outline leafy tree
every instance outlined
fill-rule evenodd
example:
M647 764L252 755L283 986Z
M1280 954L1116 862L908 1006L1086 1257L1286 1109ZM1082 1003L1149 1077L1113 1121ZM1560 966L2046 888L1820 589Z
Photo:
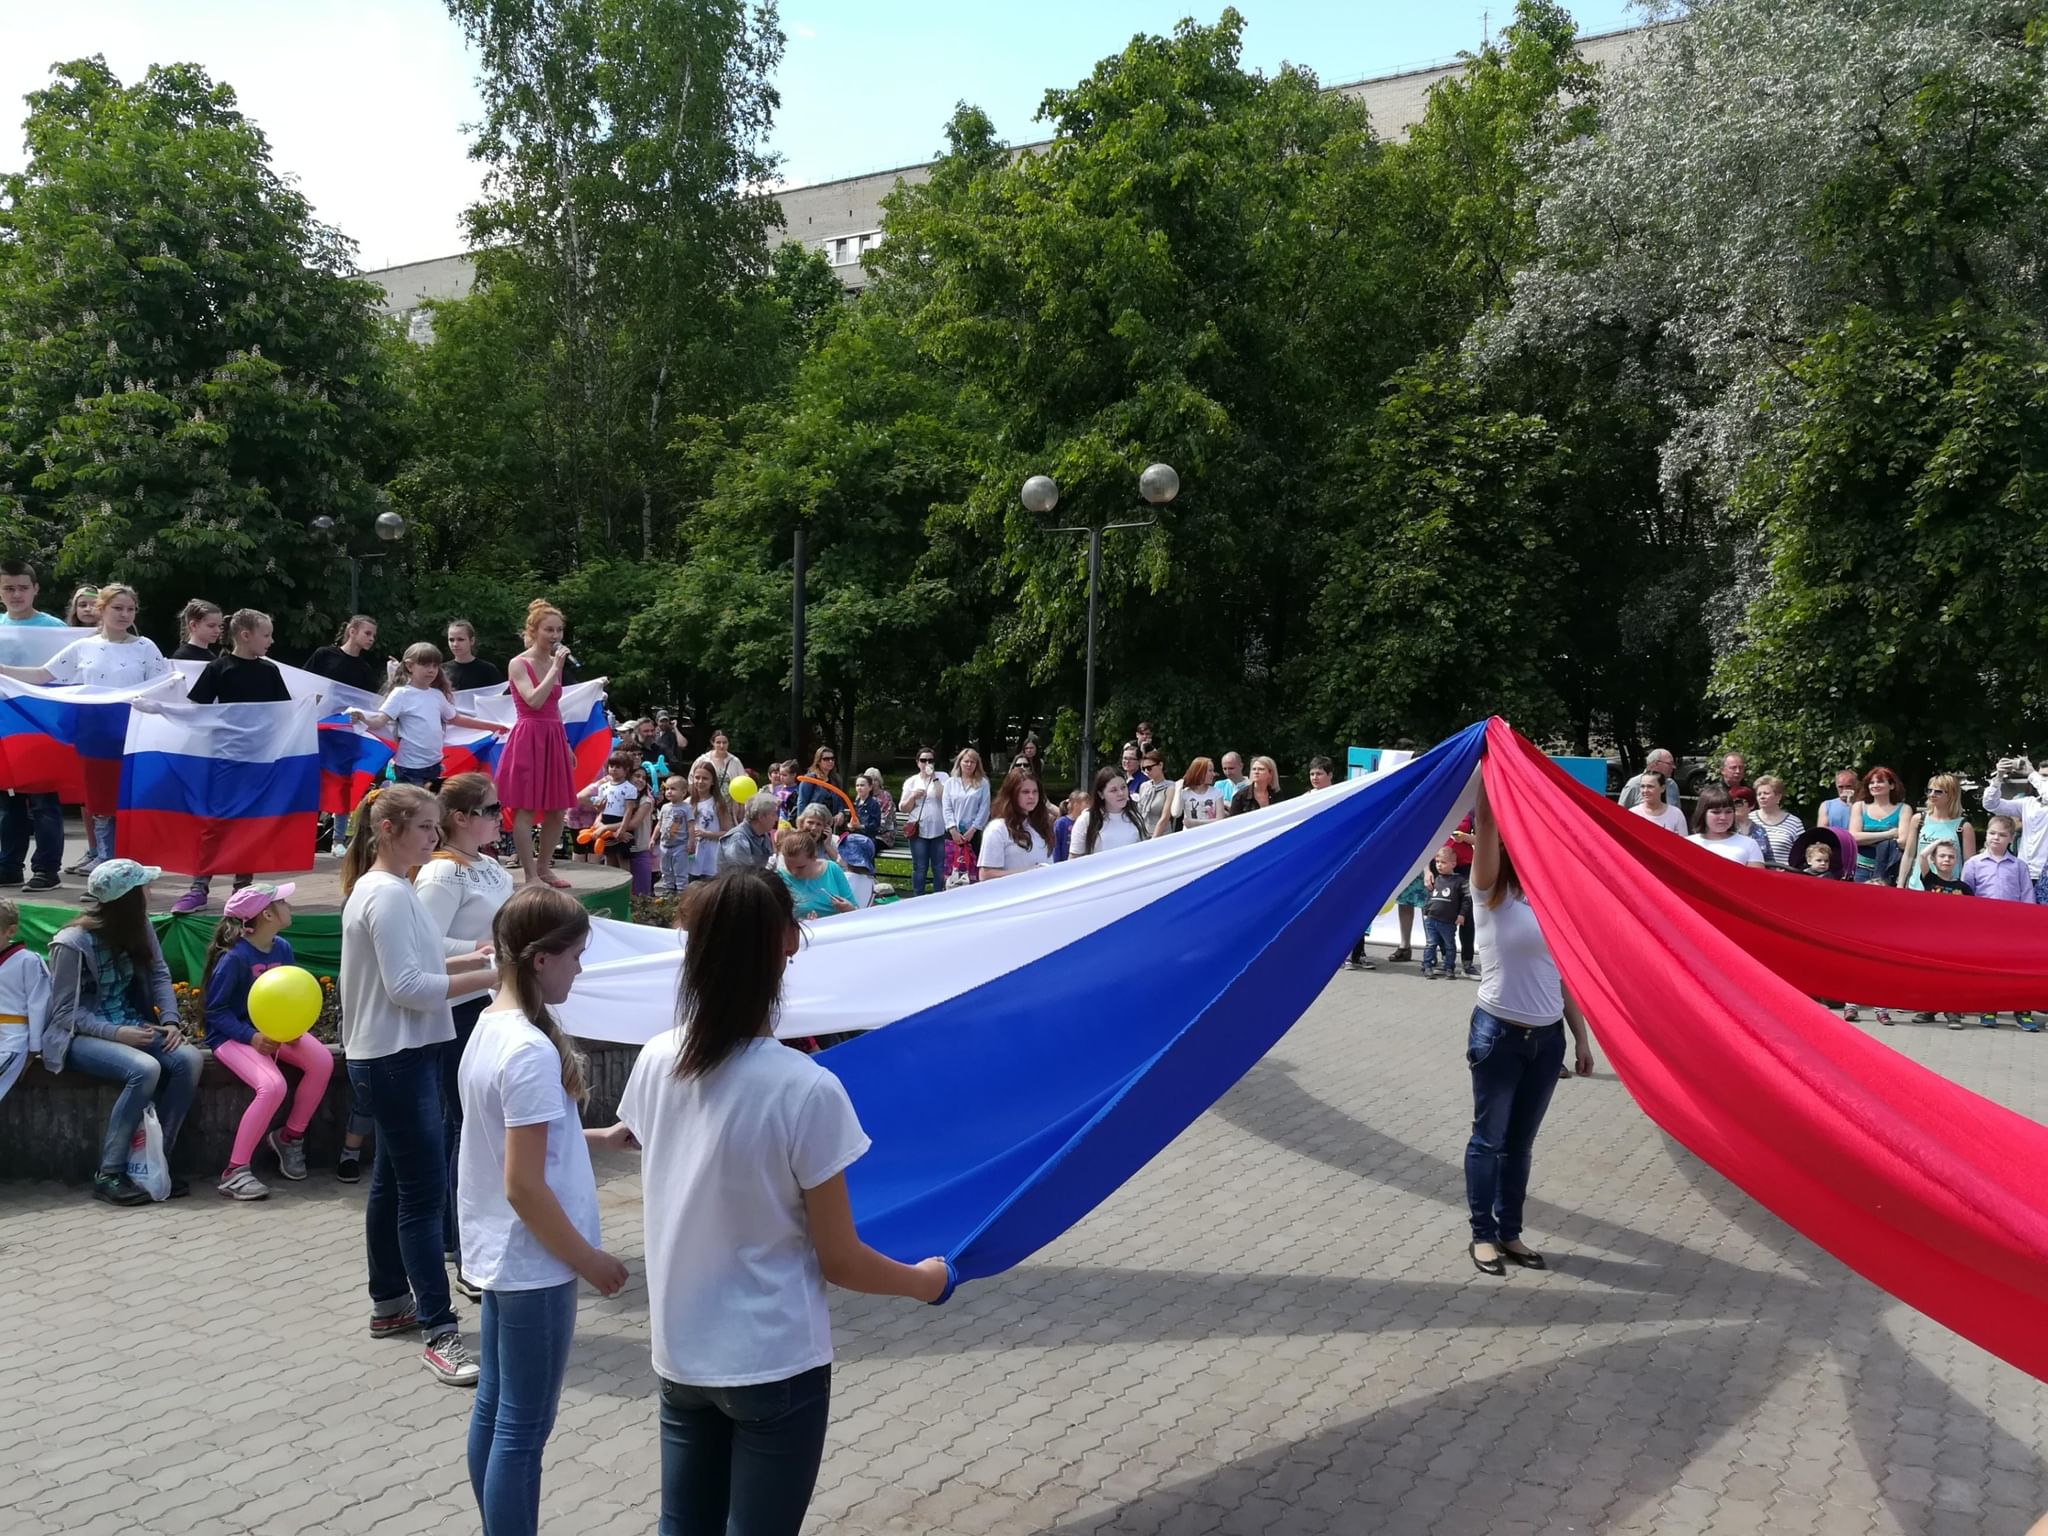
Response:
M787 399L748 413L738 441L717 471L715 492L686 524L693 558L632 626L631 647L691 659L692 693L741 740L783 747L790 659L792 538L797 526L806 529L811 556L807 580L807 699L846 763L853 759L857 727L893 739L944 721L946 662L973 641L954 588L919 567L932 509L964 493L974 447L957 401L939 378L921 366L909 339L883 306L863 307L832 329L797 374Z
M1907 772L1976 769L2017 746L2048 705L2048 620L2040 600L2048 565L2048 334L2030 320L1978 313L1960 303L1932 322L1914 323L1857 310L1792 366L1786 394L1798 404L1772 455L1755 460L1736 505L1753 523L1766 568L1735 645L1716 671L1716 691L1737 719L1736 742L1810 785L1846 762L1889 761Z
M480 292L493 296L537 387L523 434L541 458L541 488L556 514L544 531L543 564L561 566L608 553L666 554L684 494L669 447L685 417L722 415L762 392L763 325L777 318L764 282L779 207L765 192L775 165L763 144L776 98L769 81L783 48L773 6L692 0L449 0L481 58L484 117L473 153L487 166L486 195L468 214Z
M331 550L306 532L313 517L328 516L360 536L379 508L377 486L393 453L390 369L373 286L350 278L353 248L272 170L265 136L236 109L234 93L191 64L160 67L126 87L98 57L58 66L52 85L29 96L28 167L0 180L0 540L72 577L131 579L145 592L147 627L165 637L177 606L191 593L270 609L285 639L309 640L335 623Z
M1313 551L1299 529L1332 440L1406 355L1400 323L1404 242L1379 170L1382 151L1360 110L1296 69L1260 78L1239 66L1242 18L1227 10L1214 28L1182 23L1170 37L1140 36L1071 89L1048 91L1040 115L1055 131L1048 149L1009 158L979 114L964 108L951 125L951 151L926 186L900 188L888 202L888 241L868 258L876 279L865 300L897 311L923 360L997 430L979 454L970 493L929 522L931 538L972 561L960 575L988 616L970 663L948 674L976 690L957 701L980 731L1002 734L1032 696L1078 700L1086 633L1085 541L1050 534L1017 501L1029 473L1050 473L1063 488L1059 522L1138 520L1137 474L1154 459L1174 464L1185 488L1151 530L1109 535L1103 568L1100 751L1142 714L1159 722L1166 740L1190 743L1276 723L1272 681L1313 639L1302 622Z

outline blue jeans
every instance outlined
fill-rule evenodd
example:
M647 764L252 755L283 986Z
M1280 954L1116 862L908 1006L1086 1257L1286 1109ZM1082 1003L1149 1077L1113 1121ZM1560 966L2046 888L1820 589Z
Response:
M131 1143L147 1106L155 1102L168 1157L192 1101L204 1059L197 1048L186 1042L170 1052L155 1044L139 1048L91 1035L79 1034L72 1037L65 1060L66 1069L122 1084L103 1137L98 1171L120 1173L127 1163Z
M366 1242L371 1300L377 1304L412 1295L422 1329L428 1337L455 1325L441 1244L447 1178L445 1140L440 1093L441 1045L410 1049L372 1060L347 1062L347 1072L356 1108L369 1116L375 1129L375 1151L366 1207Z
M927 837L913 834L908 841L912 867L911 896L923 895L928 888L934 891L945 889L943 854L947 839L943 836Z
M573 1280L544 1289L484 1293L478 1345L479 1380L467 1440L468 1475L481 1513L484 1536L529 1536L537 1531L543 1452L556 1416L576 1320L578 1283Z
M1517 1026L1475 1007L1471 1018L1467 1056L1472 1080L1475 1108L1473 1130L1464 1159L1474 1242L1507 1243L1520 1238L1533 1143L1553 1094L1564 1057L1564 1025L1560 1022L1538 1027Z
M439 1074L446 1165L446 1188L443 1222L443 1245L445 1252L455 1254L459 1269L460 1247L457 1214L458 1156L463 1117L459 1093L459 1069L462 1056L478 1019L491 999L483 996L456 1005L451 1009L457 1038L442 1049Z
M1426 973L1434 967L1440 954L1442 967L1446 974L1456 975L1456 924L1424 916L1425 950L1422 965Z
M663 1380L660 1389L662 1485L658 1536L797 1536L805 1516L822 1459L829 1410L830 1364L781 1381L734 1387L697 1387Z
M442 770L439 764L415 768L393 763L392 772L395 782L427 788L437 792L442 780Z
M0 794L0 871L16 877L23 872L33 834L33 872L40 874L57 875L62 859L64 840L62 812L58 796L54 793Z

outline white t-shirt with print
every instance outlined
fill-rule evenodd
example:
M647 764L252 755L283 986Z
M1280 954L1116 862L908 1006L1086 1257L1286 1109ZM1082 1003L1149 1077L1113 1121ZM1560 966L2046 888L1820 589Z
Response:
M985 829L977 864L982 870L997 869L1006 872L1021 872L1050 863L1051 851L1043 839L1039 838L1027 822L1024 829L1024 842L1020 845L1012 839L1006 822L994 818Z
M1180 820L1184 830L1221 821L1228 813L1229 799L1226 793L1213 783L1201 789L1192 789L1183 782L1176 789L1171 813Z
M845 1170L870 1145L839 1079L809 1057L768 1037L752 1040L703 1078L680 1079L673 1072L682 1034L672 1029L643 1046L621 1100L618 1115L641 1144L645 1242L654 1369L666 1380L702 1386L733 1386L783 1380L831 1362L830 1323L820 1263L808 1230L803 1195Z
M561 1080L561 1057L547 1035L517 1010L493 1010L481 1014L460 1062L458 1088L464 1116L458 1154L458 1220L464 1273L482 1289L504 1292L548 1288L576 1279L575 1271L548 1251L517 1216L504 1193L507 1128L543 1124L548 1126L543 1177L574 1229L594 1247L599 1243L598 1192L580 1117Z
M1476 1004L1495 1017L1528 1026L1544 1026L1558 1022L1564 1014L1561 978L1527 899L1508 895L1495 908L1487 905L1490 888L1472 887L1476 956L1482 969Z
M639 796L638 786L630 779L614 782L607 779L597 786L600 811L605 816L622 820Z
M95 633L71 643L50 657L43 665L57 683L105 687L133 687L168 673L171 668L154 642L144 637L118 642Z
M689 874L694 878L707 878L717 874L721 831L719 817L720 800L715 794L700 801L686 801L681 810L697 828L699 839L695 853L689 856Z
M447 726L457 712L454 701L436 688L422 688L406 685L391 689L377 711L391 718L398 738L396 761L400 767L411 769L438 769L443 761Z

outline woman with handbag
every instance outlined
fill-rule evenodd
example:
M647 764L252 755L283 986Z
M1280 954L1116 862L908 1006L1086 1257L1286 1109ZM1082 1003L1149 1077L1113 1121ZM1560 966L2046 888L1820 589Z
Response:
M970 884L978 879L978 857L984 829L988 822L992 793L977 751L970 746L959 753L945 791L944 806L947 832L946 869L949 885L957 875Z
M42 1064L54 1074L70 1069L122 1085L103 1137L92 1197L114 1205L148 1204L151 1198L126 1173L130 1144L147 1108L155 1106L168 1159L196 1090L204 1058L184 1037L171 976L149 921L145 891L161 870L116 857L98 864L86 884L93 906L55 935L50 944L51 1000L42 1043ZM186 1181L173 1175L169 1194L174 1198L188 1193Z
M910 897L944 888L942 861L947 829L944 802L948 776L935 770L935 751L929 747L921 747L917 757L918 772L905 781L898 801L905 818L912 868Z

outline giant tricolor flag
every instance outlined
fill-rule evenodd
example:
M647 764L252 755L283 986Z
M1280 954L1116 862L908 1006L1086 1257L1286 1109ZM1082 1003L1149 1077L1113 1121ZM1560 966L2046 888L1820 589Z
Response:
M1354 936L1462 816L1484 743L1484 781L1517 872L1563 978L1625 1087L1662 1128L1772 1212L1877 1285L2034 1376L2048 1380L2048 1127L1943 1078L1810 1001L1813 992L1936 1009L2010 1008L2048 998L2048 910L2014 903L1955 902L1738 866L1600 800L1500 723L1469 729L1411 764L1209 827L974 888L816 922L788 973L779 1034L871 1031L819 1058L844 1081L874 1146L847 1174L863 1236L901 1259L943 1253L961 1280L989 1275L1023 1258L1084 1215L1222 1093L1286 1030L1328 980ZM563 1014L574 1032L605 1040L648 1040L671 1023L680 939L603 922Z
M191 876L311 868L320 795L320 756L316 738L320 701L312 697L279 703L208 705L148 702L130 711L120 784L117 853Z
M140 689L28 685L0 677L0 788L23 793L55 792L67 804L115 805L132 699L139 697L182 697L183 689L176 675L166 675Z

